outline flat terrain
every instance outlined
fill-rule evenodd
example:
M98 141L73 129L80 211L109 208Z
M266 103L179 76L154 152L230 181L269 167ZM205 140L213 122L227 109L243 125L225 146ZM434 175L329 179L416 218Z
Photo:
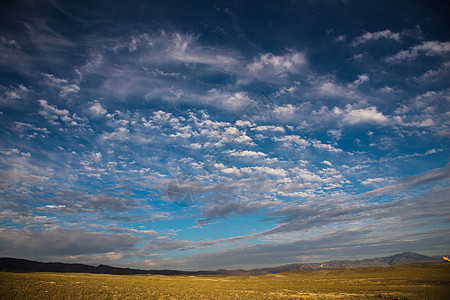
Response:
M49 273L14 273L0 272L0 299L450 299L450 263L427 265L400 265L391 267L324 270L315 270L254 276L180 276L142 275L120 275Z

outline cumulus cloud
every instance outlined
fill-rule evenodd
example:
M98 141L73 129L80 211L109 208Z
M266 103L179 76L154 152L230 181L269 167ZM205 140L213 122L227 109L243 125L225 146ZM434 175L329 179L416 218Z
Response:
M90 108L89 106L89 111L93 113L95 115L105 115L107 113L106 109L104 109L100 102L101 101L94 101L93 103L92 101Z
M284 55L280 56L275 55L271 53L262 54L257 58L255 58L253 63L246 65L249 72L253 77L260 78L277 76L280 77L285 77L291 74L296 74L300 72L307 65L307 61L306 57L304 53L295 51L291 51Z
M38 100L41 105L43 109L41 112L42 115L47 116L52 119L54 119L58 117L59 116L67 116L69 115L69 111L66 109L59 109L54 106L50 105L49 105L47 101L43 99L39 99L41 100Z
M235 127L227 127L229 128L225 128L225 131L223 137L222 136L221 142L226 143L231 143L244 144L253 145L253 139L247 135L246 131L242 131Z
M44 127L39 127L35 125L27 123L21 122L16 122L18 121L14 122L14 130L18 133L20 137L35 138L38 136L45 137L51 132L46 128Z
M288 119L288 120L294 117L297 111L297 107L292 104L288 104L280 106L278 105L273 108L273 112L275 116L279 119L284 119L284 120Z
M326 76L321 76L317 78L312 79L310 83L312 84L312 89L307 90L306 94L310 97L315 98L319 97L321 98L325 97L329 97L352 100L353 99L357 99L358 95L355 90L355 84L344 84L335 79L333 76L328 75ZM367 81L366 74L362 74L363 78L358 78L364 81L360 82Z
M373 123L384 124L388 122L389 120L383 113L379 112L375 106L372 106L364 108L355 108L349 104L343 110L337 107L332 110L335 115L342 116L344 121L352 125L363 123Z
M329 129L327 132L332 138L336 140L340 140L342 136L342 130L336 129Z
M312 140L311 142L314 148L330 152L339 153L343 152L341 149L337 148L332 145L328 144L325 144L318 140Z
M325 160L323 161L322 162L322 163L327 165L331 167L332 166L333 166L331 162L326 160Z
M253 167L253 168L256 172L263 173L276 176L285 177L288 175L287 171L281 168L273 168L265 166L261 167Z
M417 78L415 79L419 82L430 82L437 81L441 79L447 78L449 77L450 69L450 61L447 61L442 65L435 69L431 69L427 71Z
M129 131L127 128L123 127L119 127L112 132L107 133L109 132L103 134L103 139L106 140L114 140L123 141L129 139L130 135L129 136Z
M0 104L8 106L15 105L23 105L24 103L24 99L26 99L28 95L33 91L21 83L17 85L9 86L9 87L1 85L0 86Z
M298 90L298 87L296 86L295 86L288 87L283 87L278 90L275 95L275 97L279 97L285 94L291 94L291 95ZM301 84L298 82L294 82L298 85Z
M61 121L66 124L72 126L78 126L83 124L87 119L78 117L74 112L72 115L68 109L60 109L53 105L48 104L48 101L44 99L37 100L43 109L38 112L45 118L53 125L59 125L61 124L57 121Z
M369 81L369 76L366 74L361 74L363 75L359 75L357 80L354 81L355 86L356 85L360 85L364 83Z
M240 157L264 157L268 155L264 153L259 151L250 151L248 150L238 151L233 150L229 152L231 154L229 155Z
M286 146L291 146L294 144L298 146L303 147L308 146L310 143L305 139L300 136L296 135L285 135L287 136L279 137L273 137L274 141L281 142L283 142L283 145Z
M365 122L386 123L389 119L382 114L382 113L377 111L377 108L372 106L364 109L350 109L347 113L346 120L351 124L363 123Z
M243 109L253 103L255 102L250 98L247 92L240 91L234 92L223 91L215 88L212 89L208 90L207 94L199 95L197 99L203 102L203 103L226 109L230 111L234 111Z
M80 89L80 88L77 82L73 83L69 83L68 79L63 79L56 77L52 74L50 74L42 73L42 74L46 80L47 83L51 86L55 87L59 89L59 95L64 98L69 94L72 93L78 93Z
M265 125L263 126L259 126L252 128L252 130L259 131L269 131L285 133L285 129L281 126L267 125L269 126Z

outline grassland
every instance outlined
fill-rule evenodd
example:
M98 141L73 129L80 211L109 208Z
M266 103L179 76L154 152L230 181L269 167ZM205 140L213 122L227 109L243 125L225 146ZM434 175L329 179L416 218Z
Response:
M450 264L396 266L385 268L368 268L325 270L315 270L255 276L173 276L151 275L118 275L58 273L14 273L0 272L0 299L450 299Z

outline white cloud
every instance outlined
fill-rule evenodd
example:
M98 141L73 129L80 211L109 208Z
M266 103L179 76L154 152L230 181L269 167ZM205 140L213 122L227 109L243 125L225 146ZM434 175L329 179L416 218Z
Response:
M221 171L219 172L230 175L241 176L241 172L238 168L234 166L230 167L228 167L221 163L215 163L214 166L217 169Z
M26 96L31 90L22 84L18 84L20 85L11 86L7 87L2 85L0 85L0 103L4 105L6 104L6 105L15 103L19 103L23 104L23 102L18 100L23 100Z
M244 133L243 134L239 136L234 139L233 138L233 142L240 143L253 144L253 142L252 138L251 138Z
M75 121L85 121L85 119L79 117L75 114L70 114L69 110L65 109L59 109L55 106L48 104L47 100L41 99L37 101L39 102L43 109L38 112L47 119L51 124L56 125L61 125L57 121L59 120L64 121L67 125L74 126L80 125Z
M176 138L180 137L178 138L187 138L191 137L192 134L187 132L181 133L183 132L177 132L174 134L170 134L170 137Z
M223 99L223 106L228 107L232 110L243 107L245 103L246 104L250 103L251 101L246 92L237 92L228 96Z
M400 34L398 33L393 32L387 29L386 30L375 32L367 32L355 38L353 42L352 41L351 46L356 46L371 41L375 41L381 39L386 39L393 40L399 42L400 40Z
M220 171L224 173L226 174L238 176L242 175L241 174L240 170L234 166L230 168L225 168Z
M89 108L89 109L93 114L98 115L105 115L107 113L106 109L104 109L99 101L95 100Z
M272 168L265 166L261 167L253 167L253 168L256 172L270 174L268 175L273 175L277 176L286 177L287 176L287 172L283 169L279 168Z
M253 123L249 121L237 120L235 123L236 126L243 127L251 127L255 125Z
M427 71L418 78L417 79L418 82L428 82L449 77L450 69L450 61L448 61L436 69L431 69Z
M377 123L382 124L386 123L390 120L380 112L378 112L377 108L373 106L358 109L354 108L350 104L345 107L345 110L335 107L332 112L336 115L343 115L343 119L347 122L352 125L362 123Z
M207 95L200 95L197 97L197 101L199 100L210 105L220 107L230 111L234 111L245 108L245 107L254 102L254 100L250 99L247 93L242 91L235 92L231 92L223 91L214 88L210 90L209 89Z
M344 42L346 39L346 35L340 35L338 36L337 36L335 40L339 42Z
M355 91L355 84L344 84L338 81L332 75L328 75L324 76L320 76L316 78L311 78L311 88L307 90L307 95L312 98L323 97L336 97L346 99L354 99L359 98ZM362 74L363 77L360 79L365 80L369 78L365 78L366 74Z
M366 55L367 54L361 53L359 54L357 54L353 55L351 59L357 62L361 62L363 60Z
M273 112L278 118L283 119L291 119L295 114L297 110L298 109L291 104L285 104L287 105L280 106L276 106L273 108Z
M285 129L281 126L267 125L263 125L265 126L259 126L252 128L252 130L261 131L269 131L285 133Z
M294 94L294 92L298 90L297 86L292 86L288 88L287 87L283 87L278 90L275 95L275 97L277 97L281 96L285 94Z
M6 39L6 38L2 36L0 39L0 41L1 45L2 45L19 49L22 47L17 43L17 41L13 39Z
M350 124L354 124L366 122L385 123L388 121L388 118L383 115L382 113L377 111L376 107L372 106L364 109L352 109L348 111L346 118Z
M256 151L251 151L247 150L239 151L232 150L228 153L230 153L230 155L240 157L264 157L268 155L262 152Z
M338 153L343 152L342 150L335 147L329 144L323 144L321 141L317 140L312 140L312 144L314 148L327 151L329 152L333 152Z
M390 63L399 63L406 60L411 60L421 55L430 56L440 56L445 55L450 52L450 42L428 41L418 45L414 46L407 50L403 50L392 56L386 57L386 61Z
M123 127L119 127L112 132L103 134L103 139L108 140L117 140L121 141L126 140L129 138L129 131L128 129Z
M114 41L116 45L109 49L116 54L123 50L128 52L132 52L134 56L138 55L143 62L150 62L158 64L169 64L178 63L204 65L215 68L215 70L230 71L240 64L236 54L229 50L201 45L198 40L199 36L191 33L171 32L161 31L158 33L145 33L131 36L126 39ZM163 76L174 76L178 77L180 73L168 73L158 70L156 72ZM138 50L142 50L142 54L138 53Z
M304 53L295 51L291 51L286 54L282 56L278 56L271 53L262 54L260 57L254 59L253 63L247 65L247 69L252 76L259 78L267 76L273 77L274 76L285 77L289 74L296 74L307 65L306 57Z
M389 86L386 86L381 88L378 90L382 93L390 93L394 92L394 89L393 88Z
M338 129L331 129L327 131L328 135L332 136L332 138L336 140L340 140L342 136L342 130Z
M360 85L364 83L369 81L369 76L365 74L361 74L363 75L359 75L357 80L354 81L355 86L356 85Z
M322 162L322 163L327 165L331 167L332 166L333 166L331 162L326 160L325 160L323 161Z
M60 90L59 95L64 98L65 97L70 93L77 93L80 89L80 88L77 82L73 83L69 83L67 79L63 79L55 77L53 74L40 73L46 78L47 83L51 86L58 88Z
M192 143L188 146L194 149L201 149L202 147L203 146L199 143Z
M174 33L171 38L167 51L172 59L187 63L191 63L211 65L223 69L229 69L233 66L237 65L238 61L231 55L226 53L221 53L213 48L203 47L197 44L198 37L191 34Z
M40 103L44 110L40 112L42 113L41 114L47 115L52 118L55 118L51 116L53 115L60 116L65 116L69 115L69 111L66 109L59 109L54 106L50 105L49 105L47 101L43 99L41 99L37 101Z
M318 175L306 169L303 169L296 167L291 170L296 174L297 178L299 178L306 182L322 182L325 180L322 178Z
M225 133L221 141L224 143L229 143L231 142L243 144L254 144L252 138L246 135L246 131L241 131L235 127L227 127L229 128L225 128Z
M93 161L98 162L100 162L102 157L102 154L99 152L95 153L92 155L92 157Z
M144 96L146 100L161 99L167 101L175 101L180 100L183 95L184 97L184 90L175 88L172 86L166 86L164 87L155 87L150 90L147 91Z
M392 182L392 179L386 178L379 177L375 178L369 178L361 182L361 184L366 185L370 185L383 182Z
M48 129L35 126L35 125L27 123L19 122L15 121L14 124L15 129L19 134L20 138L24 135L29 138L34 138L39 135L42 137L45 137L50 133Z
M279 138L274 136L274 140L278 142L284 142L283 144L286 146L291 146L289 145L295 144L299 146L304 148L304 147L309 145L310 144L308 141L297 135L287 135Z

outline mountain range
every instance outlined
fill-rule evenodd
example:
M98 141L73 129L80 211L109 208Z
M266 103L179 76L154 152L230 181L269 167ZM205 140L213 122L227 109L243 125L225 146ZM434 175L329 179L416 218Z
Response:
M295 271L325 269L357 268L360 267L384 267L402 264L427 264L443 262L442 256L427 256L412 252L406 252L389 256L358 260L336 260L319 263L300 263L290 264L274 267L251 269L253 270L226 270L222 269L210 271L191 271L169 270L146 270L114 267L106 265L93 266L89 265L73 263L47 262L40 262L23 259L6 257L0 258L0 270L11 272L50 272L73 273L92 273L103 274L126 275L148 274L159 275L261 275Z

